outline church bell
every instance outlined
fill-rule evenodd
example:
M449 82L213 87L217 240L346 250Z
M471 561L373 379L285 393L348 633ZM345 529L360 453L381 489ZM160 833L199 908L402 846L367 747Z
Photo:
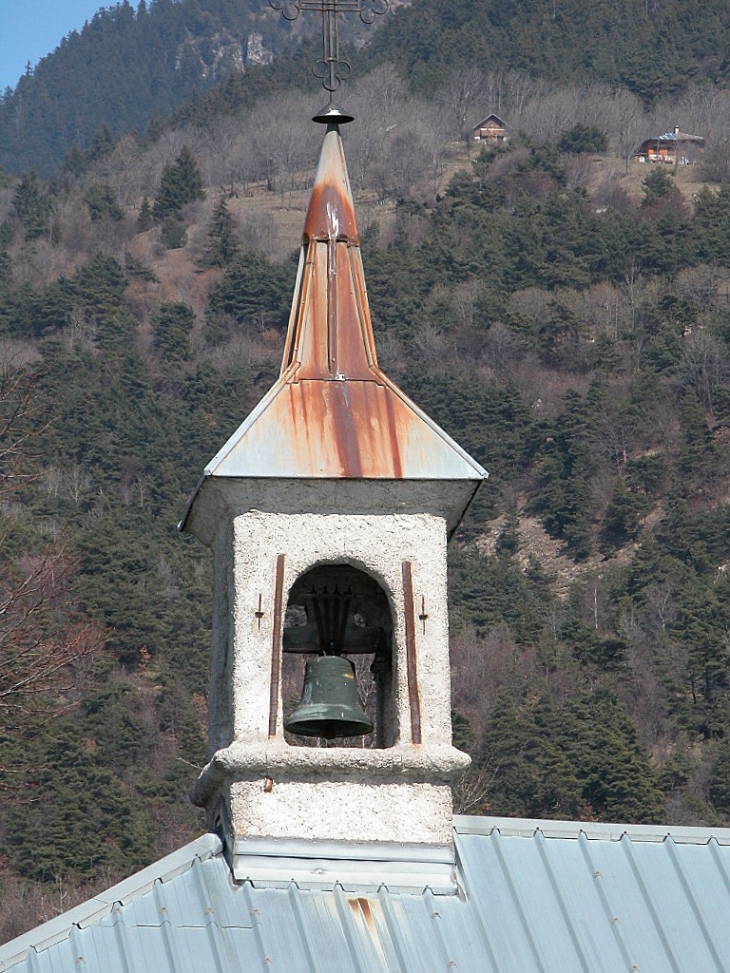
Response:
M359 736L372 732L373 724L362 708L358 697L354 666L350 661L339 656L319 656L307 662L303 690L298 707L285 723L285 730L297 735L333 739L339 737Z

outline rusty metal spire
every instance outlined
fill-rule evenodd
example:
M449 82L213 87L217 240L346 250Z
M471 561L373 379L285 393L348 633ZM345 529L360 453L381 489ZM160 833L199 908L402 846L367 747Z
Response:
M295 21L302 11L315 11L320 13L322 18L323 56L312 68L314 76L321 80L322 85L329 94L329 102L327 107L314 116L314 121L326 124L337 122L341 124L352 121L352 117L335 106L333 102L333 94L350 75L351 65L339 56L338 16L348 13L356 13L364 24L372 24L376 17L385 13L388 6L388 0L269 0L270 6L281 13L289 21Z
M336 125L331 125L325 136L304 225L298 285L292 310L282 366L282 375L289 373L294 380L344 381L351 380L371 382L380 380L359 245L359 238L341 138Z
M354 208L338 123L331 123L326 132L303 231L300 259L281 371L278 381L205 469L205 478L213 482L239 478L420 480L461 482L466 500L486 474L481 467L400 391L378 366Z
M339 127L346 118L332 105L316 120L328 122L303 231L300 258L280 376L278 380L206 467L202 481L192 498L181 527L203 537L210 537L219 503L227 503L227 484L283 481L359 480L430 483L429 495L446 505L448 530L453 531L486 471L411 401L378 366L353 201ZM317 9L332 16L346 9L356 9L365 20L366 0L292 0L286 10ZM322 80L329 91L339 83L337 49L329 46L325 32L325 62L332 68Z

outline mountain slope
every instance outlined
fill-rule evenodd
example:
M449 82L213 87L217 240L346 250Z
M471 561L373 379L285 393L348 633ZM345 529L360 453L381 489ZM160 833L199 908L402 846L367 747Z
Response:
M302 17L291 24L260 0L142 0L135 11L127 0L98 12L80 33L75 32L0 99L0 167L18 173L33 166L46 176L58 168L71 145L87 146L102 125L114 133L145 130L151 118L165 118L196 90L209 91L230 74L250 77L252 93L264 83L307 85L309 63L281 65L261 76L261 70L274 56L295 50L305 31L318 32L317 18ZM730 44L730 11L724 0L494 0L418 0L411 4L392 2L387 16L376 20L378 31L357 32L357 20L345 23L341 34L359 49L367 37L368 48L353 55L359 70L376 62L396 63L415 93L433 95L452 71L473 65L481 71L517 71L561 84L585 80L627 87L649 104L662 95L675 93L692 80L726 81Z
M395 12L376 41L380 55L401 62L415 87L433 91L455 67L475 64L482 69L500 70L515 69L563 83L576 80L576 76L628 87L649 102L659 95L674 92L691 78L721 79L727 70L727 53L730 36L730 10L721 0L548 0L423 0Z
M21 78L15 91L7 91L0 102L0 167L18 172L33 166L45 175L57 168L72 143L88 144L99 127L106 126L114 133L144 130L152 116L165 117L197 88L205 92L232 71L247 72L270 60L274 51L281 53L292 40L292 32L281 25L279 15L258 0L179 0L155 0L147 6L143 0L135 11L126 0L118 5L99 11L80 33L73 31L52 54L42 60L34 71Z

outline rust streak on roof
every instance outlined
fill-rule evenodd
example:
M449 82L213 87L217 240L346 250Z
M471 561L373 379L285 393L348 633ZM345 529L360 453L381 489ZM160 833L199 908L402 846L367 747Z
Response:
M334 235L337 239L359 246L359 238L342 143L336 126L330 126L327 131L304 225L303 236L305 240L328 240Z
M487 473L400 391L378 366L353 202L338 127L331 124L326 132L303 231L302 250L280 375L274 386L213 459L204 472L206 477L355 478L482 481Z

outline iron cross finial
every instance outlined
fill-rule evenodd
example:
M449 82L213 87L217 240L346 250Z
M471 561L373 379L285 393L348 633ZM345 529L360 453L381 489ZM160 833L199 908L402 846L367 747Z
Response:
M356 13L364 24L372 24L376 17L385 13L388 6L388 0L269 0L270 6L274 9L281 12L285 19L292 21L296 20L302 11L316 11L322 14L323 42L323 57L312 69L315 76L321 80L324 88L329 92L331 106L333 92L349 77L351 68L348 62L339 58L338 15L346 13Z

